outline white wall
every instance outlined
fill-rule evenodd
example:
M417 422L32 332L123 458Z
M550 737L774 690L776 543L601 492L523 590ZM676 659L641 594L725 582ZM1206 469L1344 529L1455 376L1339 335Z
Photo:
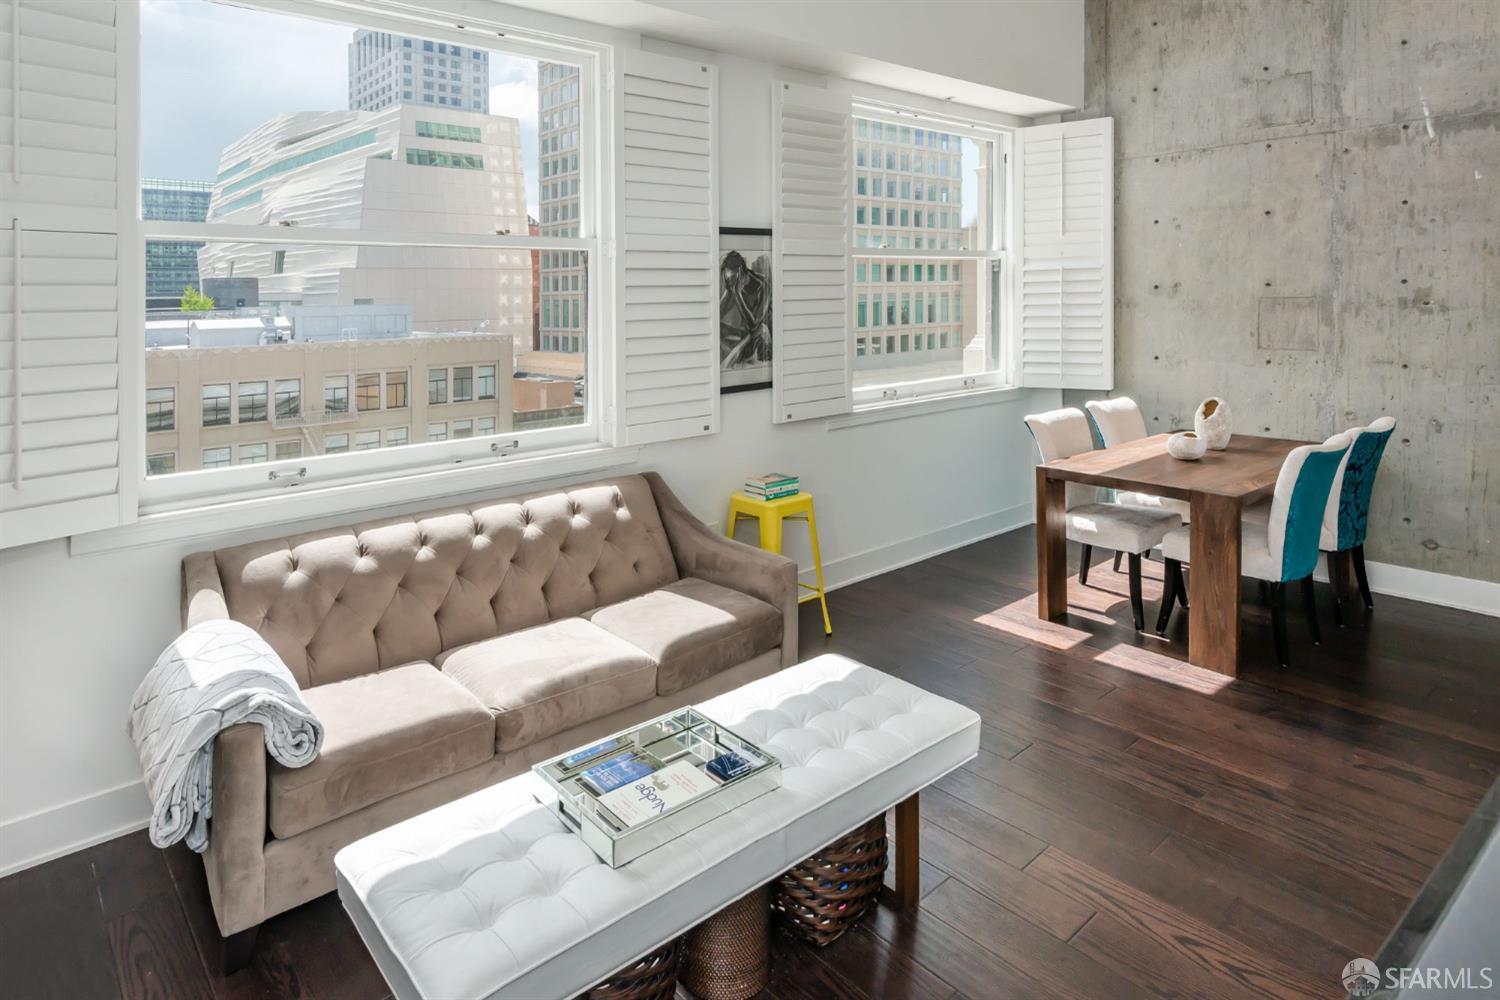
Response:
M850 54L1073 107L1082 105L1084 97L1084 0L922 0L822 0L749 3L718 0L642 0L646 4L713 21L739 33L764 31L803 45L844 51Z
M62 541L0 551L0 874L142 826L148 814L136 753L123 731L130 695L156 656L178 631L179 562L187 552L274 534L264 531L72 557ZM722 525L728 495L750 474L774 469L798 472L817 499L822 548L831 583L848 581L1031 521L1033 449L1020 421L1023 413L1058 405L1056 391L1028 393L998 404L829 431L826 421L772 425L768 391L724 396L720 435L645 448L640 468L657 470L703 520ZM751 60L720 56L723 113L720 217L723 225L770 225L769 121L771 66ZM806 545L799 536L789 541L789 551L807 565ZM288 533L314 526L288 523Z

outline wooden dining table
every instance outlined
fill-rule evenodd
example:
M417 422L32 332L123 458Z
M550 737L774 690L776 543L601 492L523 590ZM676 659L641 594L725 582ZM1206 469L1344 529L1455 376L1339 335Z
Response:
M1312 442L1236 434L1223 451L1208 451L1200 461L1181 461L1168 456L1165 445L1170 435L1165 433L1039 465L1036 469L1039 618L1061 622L1067 615L1065 484L1071 482L1175 498L1190 503L1189 616L1189 662L1235 677L1240 657L1240 620L1241 516L1245 506L1272 494L1283 461L1292 449Z

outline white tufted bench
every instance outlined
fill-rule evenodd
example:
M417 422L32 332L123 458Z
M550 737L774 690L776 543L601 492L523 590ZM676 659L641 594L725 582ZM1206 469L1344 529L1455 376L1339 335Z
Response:
M977 754L981 719L962 706L839 655L823 655L705 702L702 711L776 754L783 763L781 787L616 870L606 866L537 798L547 787L532 774L518 776L364 838L340 851L335 858L338 893L397 998L564 998L578 994L688 929L865 821L907 799L898 820L898 879L915 877L915 793Z

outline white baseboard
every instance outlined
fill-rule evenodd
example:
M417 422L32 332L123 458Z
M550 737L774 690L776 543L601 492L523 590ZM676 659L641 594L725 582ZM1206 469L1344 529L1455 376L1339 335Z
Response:
M1033 523L1032 503L1027 503L1008 508L827 562L824 566L825 588L831 591L973 543ZM801 574L804 582L815 583L810 567Z
M1500 583L1479 580L1391 564L1366 560L1366 567L1371 592L1493 616L1500 616ZM1321 559L1315 577L1322 582L1329 579Z
M57 806L0 823L0 878L146 827L149 823L150 805L143 781L137 780Z

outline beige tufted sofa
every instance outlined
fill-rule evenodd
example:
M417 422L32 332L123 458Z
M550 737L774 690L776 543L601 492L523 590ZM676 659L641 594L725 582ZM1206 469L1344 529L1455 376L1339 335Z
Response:
M646 718L725 692L796 660L797 576L793 561L718 536L694 517L653 472L553 492L395 518L189 555L183 562L183 624L228 617L254 627L287 663L326 730L323 749L312 765L290 770L268 760L259 727L240 725L219 735L214 762L214 813L205 867L219 929L239 952L262 920L334 889L333 853L359 837L525 770L534 763Z

